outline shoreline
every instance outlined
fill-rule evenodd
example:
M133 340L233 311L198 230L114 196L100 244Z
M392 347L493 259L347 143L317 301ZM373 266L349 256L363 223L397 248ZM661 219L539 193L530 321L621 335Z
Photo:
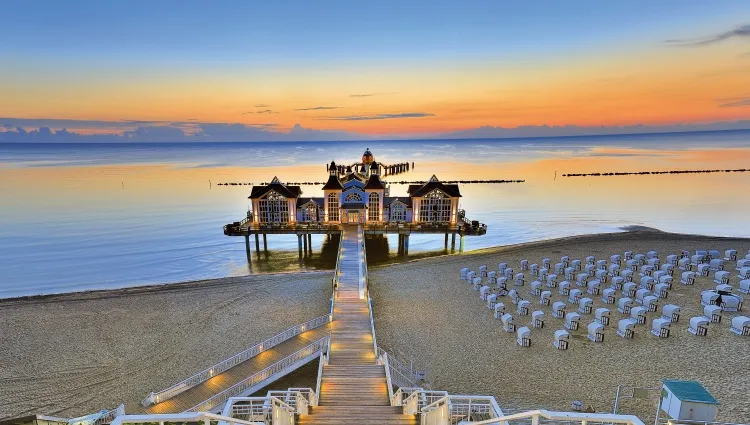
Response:
M19 296L19 297L0 298L0 308L11 305L59 302L114 298L147 293L156 293L170 291L188 291L192 289L209 288L236 284L241 280L256 276L311 275L331 273L333 269L322 270L297 270L261 273L205 279L149 284L108 289L96 289L68 292ZM667 236L673 239L693 240L697 239L718 240L750 241L750 238L740 237L718 236L667 232L651 227L635 225L621 227L622 231L576 235L481 248L464 252L463 254L453 253L432 255L422 258L417 258L404 261L388 261L382 264L368 265L369 269L379 269L400 264L406 264L442 258L475 255L494 254L525 249L530 249L546 246L552 247L562 245L583 242L598 242L607 240L614 237L619 240L626 240L658 235Z

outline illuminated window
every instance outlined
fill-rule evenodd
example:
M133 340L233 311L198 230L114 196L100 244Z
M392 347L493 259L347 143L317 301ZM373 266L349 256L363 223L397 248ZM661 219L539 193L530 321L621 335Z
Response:
M288 199L274 191L271 191L265 198L259 200L260 218L260 222L273 223L289 222L289 212Z
M328 221L340 221L339 214L339 199L337 193L332 193L328 195Z
M422 199L419 213L420 221L425 222L450 222L451 198L441 191L439 190L433 190Z
M390 222L406 222L406 206L399 202L393 202L390 207Z
M368 215L368 221L380 221L380 208L379 195L376 193L370 193L368 203L369 208Z
M317 204L311 203L307 203L303 208L302 212L303 217L303 221L318 221L318 208Z
M362 202L362 198L359 193L353 192L347 195L345 199L345 202Z

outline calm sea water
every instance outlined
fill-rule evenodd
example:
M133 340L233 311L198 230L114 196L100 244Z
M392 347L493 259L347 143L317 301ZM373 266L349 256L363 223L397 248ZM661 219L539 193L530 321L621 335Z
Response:
M354 162L369 147L379 162L415 161L417 167L412 172L390 177L388 181L425 180L434 174L445 180L496 179L525 179L525 184L462 184L462 205L470 218L489 224L487 236L466 239L466 250L577 234L620 231L624 226L639 225L677 232L750 237L750 196L750 173L736 173L570 178L560 177L564 173L701 169L750 168L750 131L683 134L532 139L271 143L182 144L96 144L22 145L0 144L0 297L164 283L272 271L331 267L336 243L313 235L314 256L298 263L295 236L269 236L269 252L247 262L243 238L224 237L221 226L245 216L250 186L218 186L220 182L260 183L277 176L283 181L325 181L327 161ZM443 253L442 235L411 236L410 255L414 257ZM371 261L389 261L395 257L396 240L373 242ZM303 186L304 196L321 196L320 186ZM405 186L392 183L392 195L405 194Z

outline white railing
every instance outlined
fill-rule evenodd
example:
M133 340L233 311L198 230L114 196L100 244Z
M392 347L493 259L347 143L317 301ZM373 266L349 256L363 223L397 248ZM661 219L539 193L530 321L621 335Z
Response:
M542 410L534 410L525 412L501 416L486 420L474 422L469 422L473 425L480 425L501 424L506 425L529 424L535 425L544 424L560 424L571 425L578 423L585 425L612 425L616 424L631 425L645 425L638 417L631 415L625 415L602 413L592 413L566 412ZM443 422L433 422L431 423L438 424Z
M295 413L300 414L308 414L310 406L317 406L317 394L310 388L290 388L286 391L280 390L276 390L268 391L267 397L274 397L285 402L287 404L294 409Z
M719 422L713 421L704 421L682 420L660 420L657 425L749 425L742 423Z
M205 412L195 412L193 413L163 414L133 415L122 415L115 418L111 425L154 423L160 424L167 423L201 423L205 425L209 425L213 422L219 421L231 425L257 425L257 422L248 421ZM289 424L288 420L285 425Z
M488 420L491 421L504 416L503 411L501 410L494 397L490 396L458 395L448 395L433 402L420 409L422 425L454 425L469 422L474 424L481 423L499 423L497 422L484 422Z
M165 401L191 388L196 386L233 367L302 333L319 327L329 323L331 319L331 315L324 315L303 323L294 326L272 337L241 352L170 387L158 392L153 392L140 403L145 407Z
M422 408L435 402L436 401L448 396L449 394L445 391L426 390L418 387L400 387L394 394L391 400L391 406L404 406L404 414L416 414L420 413Z
M208 411L225 402L230 398L237 396L275 375L285 370L294 366L299 362L304 360L321 352L327 348L329 337L325 336L268 367L256 373L219 393L199 404L187 409L188 412L203 411Z
M386 364L385 359L387 357L387 363L392 383L398 387L419 387L420 383L419 380L418 373L414 368L413 363L408 366L391 355L381 348L376 346L376 354L380 364Z
M312 400L317 400L315 393L309 388L291 388L286 391L269 391L265 397L233 397L228 400L223 409L222 416L257 423L270 424L294 424L289 420L299 414L308 414ZM282 418L280 413L285 413L286 419ZM218 425L230 425L220 421Z

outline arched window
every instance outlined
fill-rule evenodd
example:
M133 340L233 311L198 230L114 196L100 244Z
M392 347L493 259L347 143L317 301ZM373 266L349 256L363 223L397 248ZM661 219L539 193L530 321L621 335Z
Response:
M318 221L318 208L317 204L311 203L307 203L303 208L303 220L308 222L313 221Z
M406 222L406 209L405 205L399 202L393 202L390 207L390 222Z
M379 193L370 193L368 201L368 205L369 209L368 212L368 221L380 221L380 210Z
M422 199L419 213L420 221L425 222L450 222L451 198L441 191L436 189L429 193Z
M353 192L352 192L348 194L345 199L345 202L362 202L362 198L359 193Z
M334 193L330 193L328 196L328 221L340 221L339 212L339 201L338 194Z
M272 223L280 223L289 221L289 212L288 199L274 191L272 191L264 198L259 200L260 218L261 222Z

